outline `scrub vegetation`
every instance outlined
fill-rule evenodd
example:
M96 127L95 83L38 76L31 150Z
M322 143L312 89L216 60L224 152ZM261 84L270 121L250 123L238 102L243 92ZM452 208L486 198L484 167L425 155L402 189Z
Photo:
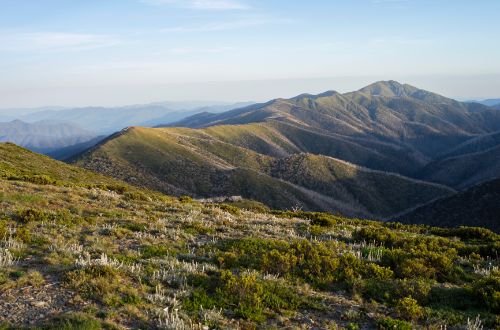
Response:
M127 184L37 155L10 144L1 144L0 160L0 316L1 328L66 329L119 329L123 328L168 329L256 329L260 328L343 329L377 328L382 329L463 329L494 328L500 326L500 283L499 258L500 236L487 229L464 227L449 229L347 218L330 214L295 211L274 211L250 201L238 201L233 204L200 203L188 198L176 198L131 186Z

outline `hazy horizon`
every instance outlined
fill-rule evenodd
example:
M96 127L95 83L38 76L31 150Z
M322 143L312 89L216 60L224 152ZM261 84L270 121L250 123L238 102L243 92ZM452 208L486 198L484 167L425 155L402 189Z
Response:
M461 101L495 99L500 98L500 92L496 93L495 82L500 81L500 77L494 76L488 79L481 77L466 77L462 80L455 77L443 77L416 77L405 80L389 78L385 79L373 77L354 77L293 79L241 81L211 82L200 82L180 84L129 86L113 87L107 97L113 97L116 92L116 97L119 101L108 101L104 98L87 96L94 90L103 90L99 87L92 87L72 89L62 88L56 92L65 91L65 95L51 97L46 92L35 100L46 99L48 101L39 103L24 99L0 107L0 110L50 108L110 107L118 107L166 102L235 103L242 102L265 102L277 98L290 98L304 93L317 94L327 91L332 90L342 93L358 90L374 82L384 80L393 80L438 93L444 96ZM470 85L478 86L484 84L483 92L490 90L490 94L471 95L466 93ZM138 89L142 89L144 95L138 96ZM70 98L77 101L64 101ZM25 95L30 91L21 91ZM5 97L0 103L5 101ZM489 82L493 82L490 86Z
M500 45L495 41L500 33L500 25L491 24L500 10L500 2L492 0L477 2L462 0L397 0L315 1L313 5L304 2L248 0L122 0L73 2L62 0L3 1L0 17L0 108L18 108L50 106L116 106L164 101L197 100L234 102L243 101L262 101L304 93L317 93L332 89L341 92L355 90L375 81L392 79L458 99L483 99L500 97Z

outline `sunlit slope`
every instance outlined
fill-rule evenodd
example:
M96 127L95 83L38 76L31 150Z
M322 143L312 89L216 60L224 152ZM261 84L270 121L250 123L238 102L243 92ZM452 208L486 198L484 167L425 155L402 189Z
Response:
M213 126L264 123L276 129L302 152L318 153L338 158L373 169L395 172L409 176L418 176L418 172L428 163L444 157L450 150L454 150L463 144L482 136L491 134L500 130L500 112L489 107L475 103L463 103L408 85L392 81L380 81L357 91L343 94L332 91L316 95L305 94L289 99L276 99L269 102L230 111L220 114L205 114L187 118L172 125L196 128Z
M123 185L123 183L109 177L81 168L69 165L46 156L35 153L11 143L0 143L0 178L10 180L23 180L31 182L46 183L58 183L64 185L77 185L81 184L90 185Z
M262 202L274 208L287 209L298 207L310 210L324 210L357 216L386 217L435 198L449 194L451 190L445 187L426 183L387 173L370 170L328 157L303 153L296 154L302 150L272 126L256 124L216 127L201 129L175 128L131 128L112 138L80 157L75 164L139 185L177 195L187 194L197 197L239 195Z

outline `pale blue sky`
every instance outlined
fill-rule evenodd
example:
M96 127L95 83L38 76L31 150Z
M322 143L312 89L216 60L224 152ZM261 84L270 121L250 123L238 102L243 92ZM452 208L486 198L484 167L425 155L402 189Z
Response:
M52 105L116 105L167 100L219 100L223 101L264 100L275 97L285 97L304 92L318 92L331 89L345 91L359 88L373 80L396 79L459 98L500 97L500 25L498 21L500 1L494 0L315 0L303 1L281 0L0 0L0 107L18 107Z

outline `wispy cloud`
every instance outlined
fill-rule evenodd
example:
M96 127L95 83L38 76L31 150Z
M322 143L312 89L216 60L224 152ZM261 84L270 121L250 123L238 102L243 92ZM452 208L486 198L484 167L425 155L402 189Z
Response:
M86 50L117 45L120 41L115 37L104 35L72 33L54 32L33 32L31 33L0 33L0 49L7 51L40 51L63 50Z
M409 0L371 0L372 3L377 4L399 4L407 2L409 2Z
M259 26L273 24L283 24L292 23L294 20L283 19L257 18L252 18L248 19L242 19L233 21L221 22L214 22L202 25L196 26L177 26L166 28L161 30L161 32L206 32L219 31L240 29L242 28Z
M184 54L211 53L221 53L235 50L235 48L226 46L227 47L221 47L199 48L182 48L182 47L170 49L170 52L175 54L179 54L186 55Z
M198 10L243 10L250 9L250 6L245 3L235 0L142 0L142 2L152 5L168 5L191 9Z
M407 8L410 3L410 0L370 0L370 1L374 6L379 7L386 7L398 9L402 9Z
M420 46L429 45L433 43L433 39L417 38L377 38L369 40L369 45L375 47L382 47L395 46L393 45L400 46Z

